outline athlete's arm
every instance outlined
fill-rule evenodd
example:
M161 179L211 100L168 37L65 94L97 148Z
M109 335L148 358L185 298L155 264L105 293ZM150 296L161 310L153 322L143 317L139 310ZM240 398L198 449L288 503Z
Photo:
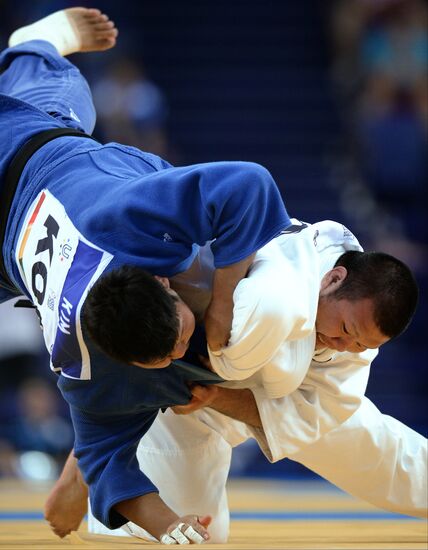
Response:
M51 492L45 505L45 516L55 534L62 538L79 528L81 522L87 511L88 488L78 467L77 460L71 450L59 479ZM206 540L210 539L206 529L210 522L210 517L185 516L180 518L164 503L157 493L149 493L140 497L123 501L117 504L114 508L122 515L139 526L147 525L147 530L159 540L163 534L172 532L180 522L190 526ZM185 531L184 526L181 531Z
M179 523L184 523L183 532L190 526L197 533L190 532L187 539L195 541L195 537L203 538L198 541L207 540L209 536L205 528L210 522L210 517L202 517L200 523L196 515L179 517L159 497L157 489L140 469L136 456L136 448L139 441L149 428L156 416L157 411L128 414L106 415L95 415L70 407L76 437L74 453L78 460L78 465L88 486L92 511L95 517L110 529L116 529L131 520L157 538L167 533L174 537L173 532Z
M214 273L212 294L212 298L205 315L205 327L208 345L212 351L216 351L227 345L230 336L233 314L233 293L239 281L245 277L254 258L255 254L253 254L241 261L226 267L216 269Z
M114 507L124 517L147 530L159 540L165 534L174 536L174 531L181 523L185 524L180 529L183 534L190 525L204 540L209 540L209 535L206 529L212 519L209 516L201 517L194 515L188 515L180 517L171 510L163 501L157 493L150 493L139 497L122 501ZM200 539L190 538L195 542Z
M176 414L189 414L194 411L204 407L209 407L225 415L257 428L262 428L262 424L255 399L250 389L231 389L218 386L203 386L197 385L192 388L192 399L188 405L177 405L172 408Z
M170 277L188 268L188 261L195 253L195 245L203 246L210 241L216 269L239 263L247 258L274 238L291 223L275 181L267 170L260 165L244 162L216 162L166 169L144 176L144 192L140 191L141 181L128 184L120 211L114 214L120 218L121 228L115 235L115 247L120 258L120 251L129 251L138 258L138 264L159 275ZM111 206L106 206L105 212L100 212L101 220L111 214ZM138 212L138 217L129 215L129 211Z

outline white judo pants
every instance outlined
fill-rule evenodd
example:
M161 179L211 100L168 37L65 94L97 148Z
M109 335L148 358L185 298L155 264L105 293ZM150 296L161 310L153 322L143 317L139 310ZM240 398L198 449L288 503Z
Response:
M381 413L368 399L364 398L361 407L343 424L290 458L308 467L350 494L390 511L424 517L427 512L427 440L397 420ZM143 437L138 448L138 458L143 471L159 489L161 498L180 516L191 513L212 515L213 521L209 529L212 538L210 542L226 542L229 531L229 513L226 491L226 483L230 466L232 448L251 437L251 432L245 425L208 409L185 416L177 416L171 410L159 415L148 433ZM126 534L122 529L110 531L90 516L89 524L91 533L122 535Z

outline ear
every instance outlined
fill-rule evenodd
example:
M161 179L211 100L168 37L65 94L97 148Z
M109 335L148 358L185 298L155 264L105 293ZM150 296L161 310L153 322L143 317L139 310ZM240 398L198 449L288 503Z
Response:
M325 274L321 281L320 290L320 295L326 295L332 293L339 288L342 283L347 275L347 271L345 267L341 266L337 266L332 269Z
M168 278L164 277L162 277L155 275L154 278L160 282L166 289L169 289L170 287L170 283Z

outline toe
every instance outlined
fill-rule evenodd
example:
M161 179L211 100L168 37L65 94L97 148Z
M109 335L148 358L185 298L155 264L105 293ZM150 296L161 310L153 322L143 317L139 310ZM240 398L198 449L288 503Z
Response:
M108 22L96 23L94 23L94 27L96 31L105 31L114 28L114 22L110 21L106 21Z
M98 39L97 42L97 47L100 51L109 49L113 47L116 43L116 37L112 37L110 38L106 38Z
M104 31L100 31L95 34L96 40L98 41L106 39L110 39L115 38L118 36L118 30L114 28Z
M87 19L88 18L98 17L102 15L102 13L99 9L93 8L89 8L91 9L86 9L84 15Z

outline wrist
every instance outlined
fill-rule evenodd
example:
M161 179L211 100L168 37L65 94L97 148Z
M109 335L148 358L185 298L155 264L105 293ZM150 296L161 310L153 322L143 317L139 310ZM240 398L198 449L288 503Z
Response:
M147 493L147 494L120 502L113 507L124 517L146 530L152 535L158 539L165 533L167 529L178 517L164 502L157 493Z

